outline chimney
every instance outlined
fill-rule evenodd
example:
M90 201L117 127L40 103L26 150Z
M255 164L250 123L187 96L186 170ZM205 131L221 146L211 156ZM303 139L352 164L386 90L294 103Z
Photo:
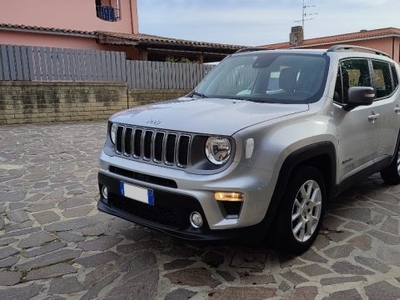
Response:
M304 39L304 35L303 28L302 26L295 26L291 28L291 34L290 32L289 42L291 46L296 46L301 45Z

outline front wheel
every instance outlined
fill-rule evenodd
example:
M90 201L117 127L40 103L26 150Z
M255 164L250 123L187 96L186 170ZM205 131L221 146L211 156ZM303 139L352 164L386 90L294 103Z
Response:
M383 170L380 173L382 178L386 184L395 185L400 183L400 148L398 144L395 156L391 164Z
M312 244L317 236L322 224L324 214L326 198L326 193L325 184L322 176L318 170L309 166L304 166L294 172L291 176L278 211L277 221L278 245L280 249L292 254L300 254L307 250Z

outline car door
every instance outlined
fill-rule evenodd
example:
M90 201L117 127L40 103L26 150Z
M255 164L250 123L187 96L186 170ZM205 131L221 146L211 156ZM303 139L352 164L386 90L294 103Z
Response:
M367 167L372 166L377 155L379 143L379 127L380 105L379 101L374 102L370 105L366 106L358 106L349 111L344 109L347 101L349 87L356 86L372 86L371 74L368 60L361 58L353 58L351 59L345 59L340 62L334 96L335 107L334 112L338 130L338 179L341 181Z
M378 161L394 154L394 152L400 125L400 93L396 88L398 85L398 78L396 68L394 64L383 60L372 60L373 78L373 86L376 92L376 101L379 102L380 112L379 123L380 127L379 136L378 155L375 161Z

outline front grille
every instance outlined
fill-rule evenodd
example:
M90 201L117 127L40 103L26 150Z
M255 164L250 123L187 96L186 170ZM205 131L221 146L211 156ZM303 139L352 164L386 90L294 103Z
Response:
M176 166L182 168L186 168L190 162L190 150L192 139L190 135L186 134L136 127L119 126L117 130L117 137L115 146L117 154L142 160L170 166Z

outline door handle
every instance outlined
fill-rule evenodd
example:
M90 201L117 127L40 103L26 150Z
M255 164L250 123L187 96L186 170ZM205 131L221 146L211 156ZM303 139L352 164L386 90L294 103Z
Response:
M374 112L371 113L373 114L368 116L368 120L372 123L375 123L376 119L381 115L378 113L375 114Z
M400 115L400 108L397 104L395 108L394 107L394 112L398 115Z

